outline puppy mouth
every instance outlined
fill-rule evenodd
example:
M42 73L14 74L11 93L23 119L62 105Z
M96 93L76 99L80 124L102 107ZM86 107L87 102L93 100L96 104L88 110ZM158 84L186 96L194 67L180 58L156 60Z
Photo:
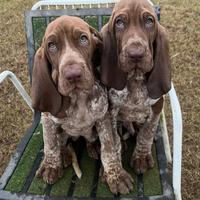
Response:
M83 82L76 82L68 84L70 85L70 87L69 85L70 91L82 89L83 90L87 89L87 88L84 84Z
M80 81L70 82L66 81L65 86L65 87L60 88L60 93L64 96L68 96L69 94L70 93L80 91L90 91L93 86L93 82L92 81L90 82L86 82L83 80L84 81Z
M134 58L127 56L127 58L129 61L130 62L134 64L135 64L139 63L143 61L143 58Z
M145 58L145 56L137 57L132 57L128 55L124 54L121 55L121 60L122 60L128 63L134 63L132 64L142 63Z
M135 62L137 61L133 59L131 59L127 56L122 56L124 55L120 56L118 63L119 61L119 67L123 72L128 73L129 73L137 68L138 68L139 61Z
M140 56L136 57L132 57L123 52L123 53L120 54L119 59L119 66L122 71L126 73L129 73L138 69L141 69L146 68L146 65L151 65L151 61L148 57L147 55L146 55L139 57Z

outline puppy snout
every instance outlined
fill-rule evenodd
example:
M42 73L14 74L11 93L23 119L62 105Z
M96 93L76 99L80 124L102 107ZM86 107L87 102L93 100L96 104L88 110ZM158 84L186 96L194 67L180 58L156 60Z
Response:
M144 58L145 54L145 49L142 47L134 47L130 48L127 52L129 58L135 62L139 62Z
M73 65L74 66L69 66L71 67L67 70L66 70L65 74L65 78L70 82L79 81L82 77L82 69L81 71L80 67Z
M128 56L133 59L142 59L144 56L144 50L142 49L132 49L128 51Z

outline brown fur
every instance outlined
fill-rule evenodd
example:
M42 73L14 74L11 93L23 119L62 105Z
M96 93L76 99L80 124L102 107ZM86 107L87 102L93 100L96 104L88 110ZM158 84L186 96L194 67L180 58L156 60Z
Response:
M131 164L137 173L143 173L149 168L153 167L153 160L151 154L151 148L159 117L163 104L163 100L162 96L170 90L171 84L171 80L170 63L168 49L168 44L164 29L158 22L156 15L151 5L145 0L121 0L116 4L109 22L103 27L102 31L104 48L102 59L101 73L102 82L111 88L109 92L109 98L111 102L111 107L112 121L114 129L114 136L116 139L116 145L118 150L118 155L120 158L121 143L117 131L117 120L123 122L133 135L135 131L132 122L133 122L141 127L137 136L136 146L131 160Z
M108 111L108 103L107 92L99 83L94 74L94 63L97 64L97 60L93 60L96 56L95 54L101 46L101 37L95 30L79 18L66 16L62 16L48 25L42 45L35 55L35 60L33 70L33 79L31 91L33 106L36 110L42 111L42 119L44 139L44 149L45 157L37 174L42 177L45 182L52 184L62 176L63 168L70 164L70 152L65 150L66 143L69 137L75 139L82 136L89 142L93 144L99 136L101 147L101 159L107 179L107 183L113 193L128 193L132 188L132 179L128 173L123 170L120 160L118 160L112 135L112 130L110 118ZM88 40L82 43L81 36L86 36ZM111 173L115 169L116 175ZM64 152L69 155L67 158ZM97 131L93 131L94 127Z

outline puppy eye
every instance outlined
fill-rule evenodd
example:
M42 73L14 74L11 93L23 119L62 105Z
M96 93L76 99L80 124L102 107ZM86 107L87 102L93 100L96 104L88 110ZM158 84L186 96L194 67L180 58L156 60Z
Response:
M152 16L147 16L145 19L145 26L148 28L152 27L154 24L154 20Z
M89 43L89 41L87 36L83 34L83 35L80 36L80 44L83 45L88 45Z
M48 50L52 53L56 53L58 50L56 43L52 42L49 42L48 45Z
M125 25L123 20L120 16L118 19L117 17L115 24L118 29L124 29Z

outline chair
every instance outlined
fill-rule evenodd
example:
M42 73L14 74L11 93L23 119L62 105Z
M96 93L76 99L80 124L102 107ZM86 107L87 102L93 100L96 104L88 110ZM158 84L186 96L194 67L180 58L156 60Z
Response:
M182 116L179 102L172 82L172 88L168 95L169 96L173 119L173 161L171 157L165 114L163 109L153 148L153 152L155 163L155 167L143 175L136 176L127 164L132 151L131 148L123 157L123 162L124 166L134 177L136 181L134 189L131 194L123 196L116 196L112 195L106 185L100 181L99 176L100 161L95 161L89 158L86 152L82 141L81 140L75 145L82 148L76 148L77 153L83 173L83 177L79 180L74 173L72 168L67 168L65 172L64 177L52 186L45 183L40 179L35 178L35 174L41 162L43 154L42 127L40 123L40 112L34 113L34 119L32 125L27 131L17 148L0 180L0 195L1 199L26 199L42 199L57 200L68 199L72 200L79 199L112 199L151 200L155 199L160 200L181 200L181 170L182 148ZM99 30L108 20L116 1L112 0L57 0L55 1L49 0L38 1L33 7L31 11L26 11L25 18L27 41L30 81L31 79L34 53L40 45L46 26L57 17L61 15L69 15L78 16L82 18L95 28ZM32 110L30 97L24 92L23 85L18 89L26 95L25 99ZM160 7L155 5L151 3L160 19ZM168 163L173 163L172 176L169 175L168 167ZM0 73L0 83L6 76L6 72ZM11 79L16 79L11 72Z

